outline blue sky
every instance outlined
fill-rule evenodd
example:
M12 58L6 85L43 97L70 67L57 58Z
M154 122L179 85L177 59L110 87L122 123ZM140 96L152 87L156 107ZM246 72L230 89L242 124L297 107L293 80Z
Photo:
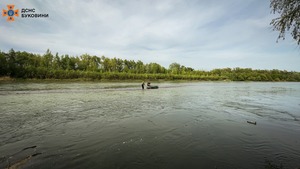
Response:
M7 22L5 17L0 17L0 50L5 51L12 49L43 54L48 49L55 53L79 56L86 53L99 56L114 57L133 60L140 60L146 63L155 62L167 67L174 62L200 70L210 70L215 68L238 67L258 69L277 69L293 71L300 71L300 50L295 41L287 33L287 38L276 43L278 32L274 32L269 24L272 18L276 16L270 13L269 0L157 0L34 0L0 0L0 9L6 9L6 4L14 4L16 9L27 8L35 8L36 13L49 13L49 18L27 19L16 16L15 21L11 23Z

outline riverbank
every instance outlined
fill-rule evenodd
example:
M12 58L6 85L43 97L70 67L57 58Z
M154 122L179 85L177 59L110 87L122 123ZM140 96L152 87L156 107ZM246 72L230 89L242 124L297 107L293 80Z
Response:
M57 79L83 81L108 81L120 80L137 81L146 80L144 81L166 80L171 81L176 80L199 81L265 81L283 81L300 82L300 72L274 69L270 70L263 70L248 68L242 68L238 67L234 68L221 68L210 70L196 70L190 67L187 67L178 63L171 63L168 68L166 68L156 63L144 63L140 61L126 60L127 59L100 57L87 55L77 56L75 57L66 55L58 56L59 55L53 56L49 50L43 56L31 53L11 50L8 53L0 52L1 68L0 75L6 78L1 79L5 81L13 80L7 77L25 79Z
M17 79L13 78L12 78L8 76L3 76L5 77L0 77L0 82L7 81L15 81Z
M0 77L0 83L11 82L128 82L139 83L143 81L160 82L200 82L198 81L207 82L213 81L216 82L300 82L300 80L278 80L280 79L272 80L235 80L224 78L209 77L187 78L189 77L183 78L175 78L157 79L153 78L137 79L119 79L103 78L99 79L87 78L68 78L64 79L64 78L60 79L56 78L15 78L7 76L3 76L5 77Z
M113 79L83 79L85 78L72 79L29 79L15 78L7 77L0 77L0 84L3 83L71 83L75 82L74 83L80 82L85 83L93 82L98 83L142 83L143 81L146 82L150 81L152 83L167 83L165 82L172 83L177 83L196 82L200 82L198 81L192 80L194 81L188 80L166 80L162 79L150 80L133 80L127 79L123 80Z

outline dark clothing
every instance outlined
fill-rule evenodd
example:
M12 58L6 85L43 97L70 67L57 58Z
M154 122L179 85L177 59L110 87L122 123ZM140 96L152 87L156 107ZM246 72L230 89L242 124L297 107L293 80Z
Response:
M142 83L142 89L144 89L144 85L146 84Z

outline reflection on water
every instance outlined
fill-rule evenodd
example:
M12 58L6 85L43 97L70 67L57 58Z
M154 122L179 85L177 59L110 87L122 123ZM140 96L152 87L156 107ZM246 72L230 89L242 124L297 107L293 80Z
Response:
M140 90L140 84L130 83L85 83L24 83L0 84L0 168L6 167L32 156L23 166L25 168L222 168L237 168L242 169L263 168L267 159L290 168L299 167L300 147L300 83L234 83L212 82L190 83L159 83L160 88L156 90ZM257 122L257 125L248 124L247 120ZM36 147L22 151L26 147Z

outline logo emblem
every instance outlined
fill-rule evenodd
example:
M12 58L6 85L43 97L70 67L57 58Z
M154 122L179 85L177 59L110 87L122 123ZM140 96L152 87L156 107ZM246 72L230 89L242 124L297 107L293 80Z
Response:
M10 22L15 20L14 17L14 16L18 17L19 15L19 11L18 9L14 10L15 5L7 5L8 10L3 9L2 14L3 17L6 17L7 15L7 21Z

